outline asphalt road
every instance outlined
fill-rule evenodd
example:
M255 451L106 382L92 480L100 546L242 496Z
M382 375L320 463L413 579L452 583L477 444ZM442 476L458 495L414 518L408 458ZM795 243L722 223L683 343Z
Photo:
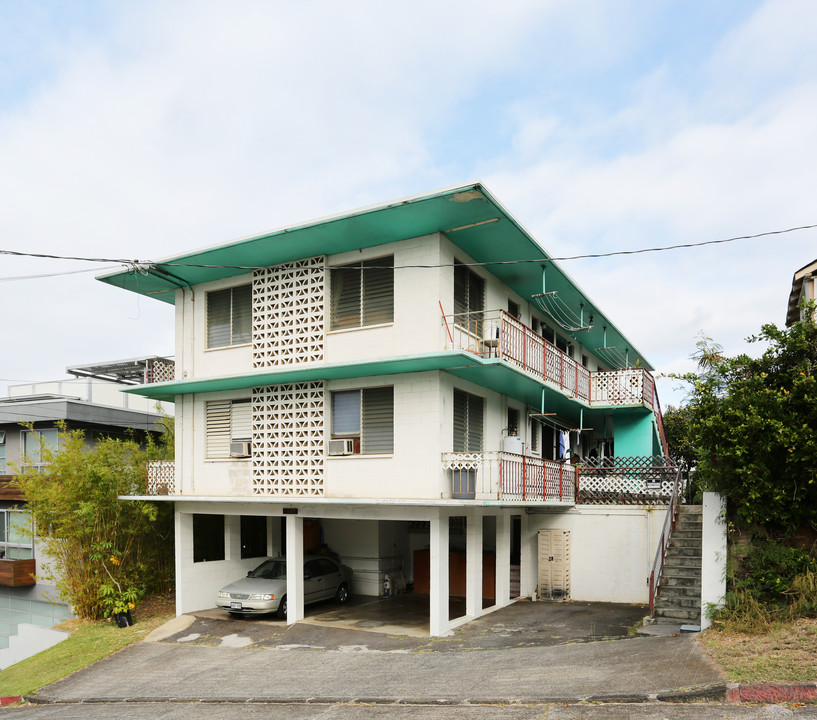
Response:
M817 707L747 706L696 703L684 704L647 703L636 704L568 705L561 704L535 705L404 706L388 705L325 704L157 703L78 704L36 705L24 707L7 707L0 710L2 720L108 720L113 717L119 720L300 720L576 720L783 720L789 718L793 720L817 719Z

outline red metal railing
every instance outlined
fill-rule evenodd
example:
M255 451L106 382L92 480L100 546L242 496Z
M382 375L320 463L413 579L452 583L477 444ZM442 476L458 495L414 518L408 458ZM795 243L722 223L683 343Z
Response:
M503 451L486 451L467 453L443 453L443 468L451 473L452 492L456 497L534 502L552 502L575 503L579 476L579 467L531 456Z
M665 518L661 536L649 576L647 580L649 587L649 608L651 617L654 612L655 599L660 591L660 582L665 560L666 552L672 532L675 526L678 515L680 503L681 479L681 470L679 466L675 479L671 498Z
M511 500L516 499L523 501L553 501L575 503L575 491L578 472L575 466L526 455L521 455L502 451L499 455L499 495L501 499Z
M592 372L504 310L443 316L448 338L453 348L470 350L484 357L497 357L545 380L567 394L590 405L644 405L653 410L664 455L669 453L654 378L645 368L638 367Z

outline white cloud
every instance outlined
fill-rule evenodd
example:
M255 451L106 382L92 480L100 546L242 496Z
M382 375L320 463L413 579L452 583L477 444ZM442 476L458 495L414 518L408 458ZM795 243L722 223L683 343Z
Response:
M57 27L34 15L37 63L49 67L0 109L0 191L4 200L2 247L72 254L149 259L481 176L507 207L555 255L714 239L814 221L812 194L817 156L817 86L811 84L816 54L807 32L816 12L808 1L770 1L690 67L674 66L672 57L645 53L659 11L639 3L572 2L442 3L425 0L405 6L371 2L188 2L105 4L105 17L60 37ZM765 320L782 320L792 271L814 257L813 234L697 250L564 265L659 368L680 366L701 327L731 350ZM20 311L5 326L18 351L6 361L4 376L26 379L59 375L66 364L172 350L171 307L104 286L84 276L1 285ZM8 259L3 275L81 267ZM702 78L700 87L685 81L692 75Z

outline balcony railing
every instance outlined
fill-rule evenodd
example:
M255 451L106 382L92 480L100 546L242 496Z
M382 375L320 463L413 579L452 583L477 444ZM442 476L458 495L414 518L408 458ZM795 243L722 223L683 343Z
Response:
M148 463L146 483L146 495L175 495L175 463L172 461L160 461Z
M643 405L654 412L664 455L668 452L661 411L653 376L644 368L636 367L607 371L590 371L561 350L505 311L496 311L467 313L444 316L447 341L451 349L463 349L485 357L497 357L530 373L572 397L593 406L624 406Z
M644 405L654 410L657 402L653 377L646 369L637 367L608 371L590 371L564 352L505 311L497 310L488 312L467 313L445 316L449 345L454 349L468 350L483 357L497 357L542 379L571 396L591 405Z
M678 470L663 457L619 457L606 459L603 464L581 463L574 465L502 451L467 453L443 453L443 468L450 473L452 499L507 500L540 503L639 505L666 504L672 496Z
M534 457L502 451L489 451L472 453L443 453L443 468L451 473L451 496L456 499L471 499L521 501L535 503L551 502L574 504L577 474L575 466Z

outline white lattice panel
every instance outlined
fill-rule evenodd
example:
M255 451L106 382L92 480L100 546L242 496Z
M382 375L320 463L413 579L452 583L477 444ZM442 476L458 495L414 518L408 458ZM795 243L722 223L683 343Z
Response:
M170 361L154 360L151 364L149 371L149 378L146 382L154 383L167 382L175 380L175 363Z
M581 475L581 490L587 493L610 495L628 495L667 496L672 494L673 480L669 479L662 479L652 482L643 477L634 477L621 474L611 474L604 477L595 477L587 475Z
M323 382L295 383L253 389L252 404L253 444L252 469L252 486L254 495L301 496L324 496L325 420L325 395Z
M325 315L325 258L320 256L253 271L253 368L322 361L324 357Z
M639 368L596 373L593 377L593 392L592 403L597 404L609 404L614 405L637 404L642 402L643 394L643 385L644 371Z
M157 461L148 464L147 477L147 495L171 495L175 494L175 463L172 461Z

